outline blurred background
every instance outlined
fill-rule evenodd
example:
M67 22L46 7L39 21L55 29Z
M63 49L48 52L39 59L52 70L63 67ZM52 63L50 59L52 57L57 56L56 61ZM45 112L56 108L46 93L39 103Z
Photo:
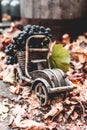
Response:
M1 21L0 27L3 28L10 25L8 23L18 21L25 25L28 24L42 25L46 27L50 27L54 36L54 38L61 40L61 36L66 32L70 34L71 38L75 38L79 35L87 31L87 0L50 0L0 0L0 23Z

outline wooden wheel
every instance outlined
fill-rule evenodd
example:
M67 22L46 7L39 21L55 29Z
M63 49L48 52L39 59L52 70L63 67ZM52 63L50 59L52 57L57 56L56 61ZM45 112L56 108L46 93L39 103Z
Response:
M47 90L45 84L41 83L43 82L38 82L36 86L35 87L35 93L37 97L37 98L39 101L41 105L41 106L45 106L47 104L48 100L48 95Z

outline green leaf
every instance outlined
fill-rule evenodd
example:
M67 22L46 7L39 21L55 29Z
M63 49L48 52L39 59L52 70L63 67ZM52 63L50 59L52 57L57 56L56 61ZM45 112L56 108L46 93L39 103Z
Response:
M50 63L52 68L58 68L64 71L65 72L67 72L69 70L70 64L70 55L68 51L69 50L67 50L64 48L63 47L61 44L58 44L54 45L52 52L52 55L50 57Z

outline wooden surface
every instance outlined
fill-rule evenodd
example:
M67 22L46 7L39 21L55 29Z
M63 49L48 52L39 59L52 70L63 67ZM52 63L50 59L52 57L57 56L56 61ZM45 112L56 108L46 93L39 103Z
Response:
M27 18L34 18L49 19L71 19L76 18L85 17L87 13L87 0L21 0L20 5L21 3L21 16Z
M1 21L1 16L2 18L1 13L1 0L0 1L0 23Z

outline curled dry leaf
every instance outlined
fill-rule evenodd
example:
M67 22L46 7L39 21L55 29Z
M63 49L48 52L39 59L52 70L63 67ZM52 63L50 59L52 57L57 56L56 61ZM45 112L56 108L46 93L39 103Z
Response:
M58 116L63 109L63 107L62 103L57 103L53 106L52 106L51 110L44 116L44 119L47 119L49 117L56 118L54 117Z
M13 108L12 114L15 116L20 113L21 115L25 115L26 112L24 108L22 107L20 106L22 105L15 105L15 108Z
M87 87L83 87L80 92L80 98L79 96L80 101L85 102L87 102Z
M0 121L4 121L7 116L8 116L9 110L8 106L7 106L1 102L0 103Z
M11 86L10 85L10 89L9 87L10 92L14 94L18 94L19 92L19 87Z
M67 129L70 130L82 130L79 128L81 127L73 124L68 124Z
M13 65L9 65L4 71L3 77L3 81L9 83L14 84L15 82L15 77L14 70L14 66Z
M33 94L28 98L27 102L30 104L28 111L30 111L40 107L40 104L38 102L35 94Z
M14 124L17 126L19 126L22 119L22 115L20 113L18 114L17 115L15 119L14 117Z
M0 80L3 80L3 72L4 71L0 72Z
M67 120L71 115L73 112L75 108L75 106L74 105L69 107L71 108L67 111L66 110L65 116Z
M0 114L7 113L9 112L9 108L2 103L0 101Z
M20 123L23 119L23 118L26 114L26 112L25 107L21 107L21 105L16 105L15 108L12 109L12 113L10 114L12 114L10 118L9 125L12 126L13 124L17 127L19 127Z
M75 101L71 101L69 98L69 97L65 99L64 103L68 104L66 105L72 105L70 104L75 105L78 103Z
M22 93L23 100L24 99L28 99L31 94L30 92L32 91L28 88L30 87L24 87Z
M3 60L6 56L6 54L2 51L0 51L0 60Z
M49 129L53 129L57 127L58 123L56 122L54 122L50 120L46 120L45 123L49 128Z
M27 120L29 119L22 121L21 120L19 127L22 128L28 128L28 130L32 130L30 129L35 130L44 130L48 127L43 123L38 122L31 120Z
M71 118L72 120L76 120L78 117L79 116L77 112L74 111L73 115L71 115Z
M14 121L14 116L12 115L11 114L9 122L9 126L11 126Z

